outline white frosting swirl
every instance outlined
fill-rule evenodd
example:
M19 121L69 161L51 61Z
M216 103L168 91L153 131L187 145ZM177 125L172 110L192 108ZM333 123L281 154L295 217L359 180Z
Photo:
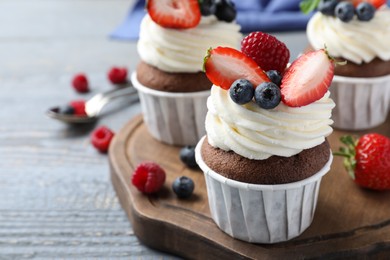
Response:
M229 96L229 92L214 85L211 90L211 95L208 99L207 103L208 111L206 118L206 131L210 145L227 151L231 150L240 155L249 159L254 159L259 160L266 159L273 155L289 157L299 153L304 149L308 149L316 146L324 142L326 136L329 136L332 132L330 125L334 122L330 119L331 111L335 105L332 99L329 98L329 91L325 94L323 98L306 106L300 107L288 107L281 102L276 108L270 110L262 109L253 102L243 105L239 105L233 102Z
M351 61L357 64L364 62L368 63L377 57L385 61L390 60L390 8L384 7L377 10L373 19L367 22L359 21L355 16L352 21L347 23L340 21L337 17L326 16L318 11L310 20L307 27L307 35L310 43L314 49L320 49L326 46L330 54L335 57L341 57Z
M215 16L202 17L200 24L197 27L189 29L171 29L162 27L152 21L149 15L146 15L142 21L140 29L140 38L138 42L138 52L142 60L166 72L195 72L202 71L203 63L203 58L205 57L207 50L211 47L223 46L237 48L242 38L240 31L240 26L235 23L229 23L217 20Z

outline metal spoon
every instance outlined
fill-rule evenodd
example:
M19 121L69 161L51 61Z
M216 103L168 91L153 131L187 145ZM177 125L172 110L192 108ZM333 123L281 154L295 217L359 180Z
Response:
M90 99L85 103L85 108L86 116L74 115L65 114L60 112L60 107L55 107L51 108L46 112L47 116L60 121L73 124L90 123L95 122L98 118L102 110L105 105L113 100L126 97L126 101L132 103L138 102L139 98L136 89L131 86L127 86L129 87L124 87L97 94Z

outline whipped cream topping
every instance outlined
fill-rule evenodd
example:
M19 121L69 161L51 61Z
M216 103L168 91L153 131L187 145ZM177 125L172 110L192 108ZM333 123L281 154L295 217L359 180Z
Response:
M358 64L371 62L376 57L386 61L390 60L390 9L387 7L382 7L376 11L374 18L367 22L359 21L355 16L352 21L347 23L340 21L337 17L326 16L318 11L310 20L307 27L307 36L310 43L314 49L324 48L326 46L331 56L344 58Z
M208 112L206 118L206 131L210 145L227 151L231 150L240 155L249 159L254 159L259 160L266 159L273 155L289 157L299 153L304 149L308 149L316 146L324 142L326 136L329 136L332 132L330 125L334 122L330 119L331 111L335 105L332 99L329 98L329 91L325 94L323 98L306 106L300 107L288 107L281 102L276 108L270 110L262 109L253 102L243 105L239 105L233 102L229 96L229 92L214 85L211 90L211 94L207 102Z
M203 59L206 55L207 50L211 47L223 46L237 48L242 38L240 31L240 26L235 23L229 23L217 20L215 16L202 17L200 24L197 27L189 29L172 29L161 27L152 20L148 14L142 20L140 31L140 38L137 46L139 55L143 61L160 69L167 72L186 72L190 73L202 71L203 63Z

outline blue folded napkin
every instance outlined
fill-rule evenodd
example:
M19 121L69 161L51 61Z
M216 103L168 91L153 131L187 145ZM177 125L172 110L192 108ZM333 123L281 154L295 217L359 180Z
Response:
M237 12L237 22L241 27L241 31L245 33L253 31L264 31L269 32L305 30L307 23L311 16L301 13L299 6L300 0L233 0L236 6ZM110 36L115 39L132 40L137 40L139 35L139 28L141 20L146 13L144 8L145 4L145 0L136 0L135 4L130 9L124 21L112 32Z

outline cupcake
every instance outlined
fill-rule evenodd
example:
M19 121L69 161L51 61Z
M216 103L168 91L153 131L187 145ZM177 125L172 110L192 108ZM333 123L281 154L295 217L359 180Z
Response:
M235 16L235 11L230 1L222 1L218 4L207 5L207 0L200 4L197 0L175 1L175 5L168 1L149 0L147 4L147 13L142 21L140 29L140 36L137 46L141 60L131 78L134 87L138 90L145 124L153 137L165 143L173 145L195 145L205 133L204 120L207 112L206 103L212 85L202 70L203 62L202 60L208 48L222 44L228 46L237 47L242 37L239 31L240 27L234 22Z
M331 89L331 98L336 102L336 107L333 113L334 127L349 130L360 130L372 128L381 124L385 121L390 108L390 10L386 5L386 0L374 1L375 6L367 2L357 1L358 5L354 6L351 2L341 1L321 1L319 5L318 10L310 20L307 27L307 37L312 49L316 50L327 46L330 55L340 60L346 60L347 64L343 66L336 66L335 73Z
M210 50L205 60L205 72L213 84L207 103L208 110L205 123L207 135L200 140L196 147L196 159L205 176L211 216L219 228L234 238L254 243L274 243L289 240L299 235L311 224L315 211L321 178L329 171L332 160L332 155L326 137L332 133L331 112L334 106L328 90L333 76L334 65L324 50L307 53L300 57L285 71L280 72L276 68L280 67L280 55L286 52L285 45L281 45L274 37L258 32L248 35L243 41L242 52L231 48L220 47ZM264 72L255 60L265 62L270 71ZM262 46L270 46L276 50L263 52Z

